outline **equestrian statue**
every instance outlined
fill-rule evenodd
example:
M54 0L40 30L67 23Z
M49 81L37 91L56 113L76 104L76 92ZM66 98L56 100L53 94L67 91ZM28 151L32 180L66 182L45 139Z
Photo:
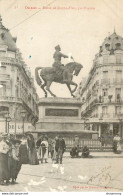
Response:
M75 95L73 94L76 90L77 89L77 85L76 83L72 81L73 77L73 75L78 76L78 75L80 71L83 67L81 64L75 62L71 62L65 65L61 64L61 58L67 58L70 56L65 55L60 52L61 50L60 46L58 44L55 48L56 51L55 52L53 56L54 60L52 67L36 67L35 72L35 77L38 85L41 87L45 94L45 97L47 97L47 91L52 95L50 96L56 97L56 95L51 92L50 87L53 81L54 82L60 83L62 84L66 84L70 92L71 96L75 97ZM71 85L74 85L75 87L72 91L70 84ZM73 59L74 60L72 56L71 59ZM41 70L40 72L39 74L39 70ZM42 85L42 81L43 79L43 83ZM46 90L45 88L46 86Z

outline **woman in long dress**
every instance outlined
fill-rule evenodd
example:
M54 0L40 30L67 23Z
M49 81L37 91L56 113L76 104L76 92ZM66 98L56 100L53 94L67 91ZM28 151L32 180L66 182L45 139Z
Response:
M19 160L19 148L21 141L19 140L14 139L12 140L11 141L11 145L12 143L11 150L10 165L9 164L10 168L10 179L12 179L11 183L14 184L16 183L16 180L19 172L21 168L21 164Z
M19 149L20 159L21 164L28 164L29 163L29 159L28 152L27 140L26 136L23 136L22 140L21 138L21 144Z
M46 137L44 137L42 143L41 141L40 152L40 156L41 162L42 164L44 159L46 164L47 163L49 162L47 162L48 156L48 142Z
M29 164L34 165L38 165L39 163L37 156L37 152L36 151L34 138L32 134L28 134L28 139L27 140L28 146L29 160Z
M120 144L121 140L121 139L119 135L117 134L114 138L113 140L114 144L113 143L114 147L114 152L119 154L120 152L121 154L121 142Z
M41 143L43 140L43 135L41 135L36 142L36 147L38 152L37 153L38 161L41 161Z
M9 146L6 142L7 134L3 134L2 137L2 141L0 143L0 185L5 185L5 184L9 182L10 174L9 176L8 162L8 158ZM6 180L6 183L5 182Z

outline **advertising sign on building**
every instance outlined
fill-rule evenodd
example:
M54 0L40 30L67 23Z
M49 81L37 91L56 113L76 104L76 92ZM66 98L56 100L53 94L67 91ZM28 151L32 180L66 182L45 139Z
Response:
M23 124L21 122L17 122L16 125L14 122L10 122L9 125L9 132L10 134L14 134L16 130L16 134L21 134L23 131ZM24 132L30 131L34 130L34 125L33 127L31 123L24 123ZM6 131L6 126L5 122L0 122L0 128L1 126L0 132L2 133ZM8 125L7 128L8 130Z

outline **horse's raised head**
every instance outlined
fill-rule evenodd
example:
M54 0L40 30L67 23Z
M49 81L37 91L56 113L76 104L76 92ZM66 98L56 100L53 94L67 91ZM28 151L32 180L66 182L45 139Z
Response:
M83 67L84 66L79 63L76 63L75 61L76 67L75 65L75 70L74 75L77 76L78 76L78 75L80 71Z

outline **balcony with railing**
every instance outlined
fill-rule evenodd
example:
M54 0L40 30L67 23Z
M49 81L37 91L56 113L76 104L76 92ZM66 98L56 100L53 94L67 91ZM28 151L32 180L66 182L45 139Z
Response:
M112 83L115 84L123 84L123 79L119 79L113 78L113 79Z
M100 115L97 113L95 114L94 115L93 113L92 118L99 118Z
M100 113L100 118L107 118L111 117L111 114L109 113Z
M22 103L22 102L21 98L19 98L8 96L0 96L0 102L17 102Z
M17 63L17 59L11 57L1 56L0 55L0 59L2 62L9 63Z
M115 85L119 84L123 84L123 79L117 79L119 78L115 79L117 78L112 78L110 79L101 79L101 85L111 85L109 84L113 85L111 84Z
M0 82L5 82L10 80L10 75L6 74L0 74Z
M101 79L101 85L105 84L104 85L106 84L109 85L110 83L110 79L104 78L106 79Z
M113 118L114 118L118 119L123 118L123 113L113 113Z

